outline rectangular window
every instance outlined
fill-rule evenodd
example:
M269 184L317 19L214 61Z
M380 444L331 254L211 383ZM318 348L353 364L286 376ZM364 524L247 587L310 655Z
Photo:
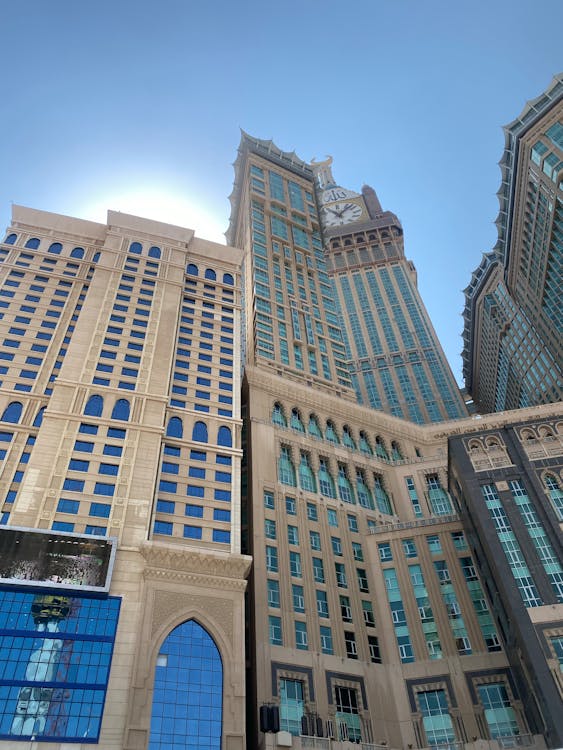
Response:
M295 630L296 648L302 650L308 650L308 641L307 626L305 622L295 621Z
M290 572L292 577L302 578L301 558L300 553L296 552L290 552Z
M333 654L333 644L331 628L327 626L320 626L320 635L321 647L322 653L327 654Z
M267 586L268 606L279 609L280 605L280 595L279 582L276 580L268 579Z
M269 615L269 641L271 645L283 645L282 638L281 618L280 617Z
M295 612L303 613L305 612L304 593L303 587L300 585L292 584L292 592L293 608Z
M277 548L272 546L266 546L266 567L268 572L278 572L278 559Z
M313 557L312 559L313 569L313 575L315 582L320 583L325 583L324 567L322 559Z
M335 570L336 576L337 586L341 588L347 588L347 579L346 575L345 566L343 563L335 563Z
M325 591L317 590L316 594L317 612L320 617L329 618L329 612L327 594Z

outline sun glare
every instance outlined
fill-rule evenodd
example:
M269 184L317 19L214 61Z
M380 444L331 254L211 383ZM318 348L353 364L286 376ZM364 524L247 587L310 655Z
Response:
M159 190L149 189L141 189L133 191L107 194L94 204L89 202L80 213L80 217L90 220L105 223L108 209L192 229L198 237L223 244L225 243L224 233L227 226L227 221L221 222L198 204L196 200Z

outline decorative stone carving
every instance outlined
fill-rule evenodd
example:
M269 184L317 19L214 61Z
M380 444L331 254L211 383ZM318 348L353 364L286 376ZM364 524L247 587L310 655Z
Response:
M156 590L154 598L154 607L151 628L151 638L158 631L164 621L171 619L175 614L195 608L204 611L213 620L220 624L221 628L228 637L230 642L233 643L233 627L234 611L233 602L226 599L219 599L200 595L184 594L173 591Z

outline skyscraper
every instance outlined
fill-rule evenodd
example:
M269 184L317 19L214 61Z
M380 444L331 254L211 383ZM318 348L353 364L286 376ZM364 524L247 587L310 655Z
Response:
M502 182L498 192L500 208L497 220L498 240L492 252L485 254L465 292L463 369L466 386L480 412L489 412L557 401L563 396L563 310L562 306L563 232L563 74L558 74L544 93L526 105L520 116L505 127L505 147L501 162Z
M373 189L365 185L360 194L336 185L329 161L308 165L293 154L282 153L271 141L262 141L243 133L235 166L235 185L232 197L233 211L227 238L234 245L252 248L245 261L246 295L256 309L255 319L247 320L247 364L282 368L286 378L298 379L347 398L354 396L346 391L351 385L358 403L419 423L466 417L467 410L417 289L415 265L404 256L402 225L394 214L383 210ZM286 187L274 166L279 165L293 174Z
M336 185L331 169L332 158L322 163L313 163L329 275L332 279L342 315L343 328L352 380L358 402L417 423L432 422L463 417L467 414L463 400L418 291L414 264L405 258L402 227L395 214L383 210L374 189L365 185L360 194Z
M411 269L402 254L400 224L392 214L382 212L374 192L366 187L360 195L335 186L328 163L308 165L275 145L243 134L236 163L229 243L244 248L243 275L245 358L243 393L243 548L253 556L248 607L249 645L248 689L249 747L325 747L328 735L338 750L348 741L369 746L420 747L526 734L531 744L542 742L537 724L518 708L521 695L509 681L510 666L496 626L493 609L447 484L447 437L484 427L469 419L436 424L417 424L362 404L363 387L346 376L346 362L367 363L351 373L371 372L378 388L385 392L373 346L379 339L389 379L404 404L418 405L424 422L432 419L418 384L415 401L407 398L402 374L412 351L428 381L434 372L422 350L435 351L424 317L411 315L419 309ZM281 731L274 735L259 731L259 708L277 706ZM266 715L261 729L278 728ZM415 383L416 370L407 369L408 382ZM457 406L453 385L446 395ZM422 322L415 340L413 320ZM362 339L369 356L359 349Z
M2 517L0 532L2 670L0 678L0 747L13 747L16 741L49 740L53 747L96 742L106 750L168 747L171 739L190 748L244 748L244 587L250 559L240 554L239 281L240 251L196 238L193 231L110 211L105 225L14 206L12 223L1 249L1 361L0 414Z

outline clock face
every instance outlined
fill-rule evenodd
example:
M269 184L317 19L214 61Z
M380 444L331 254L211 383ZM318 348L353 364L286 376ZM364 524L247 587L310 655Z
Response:
M346 202L335 203L330 206L323 206L321 211L323 222L327 227L339 226L347 224L358 220L362 214L362 208L356 203Z
M352 197L357 196L357 193L337 187L326 190L322 192L322 203L325 204L331 202L340 201Z

